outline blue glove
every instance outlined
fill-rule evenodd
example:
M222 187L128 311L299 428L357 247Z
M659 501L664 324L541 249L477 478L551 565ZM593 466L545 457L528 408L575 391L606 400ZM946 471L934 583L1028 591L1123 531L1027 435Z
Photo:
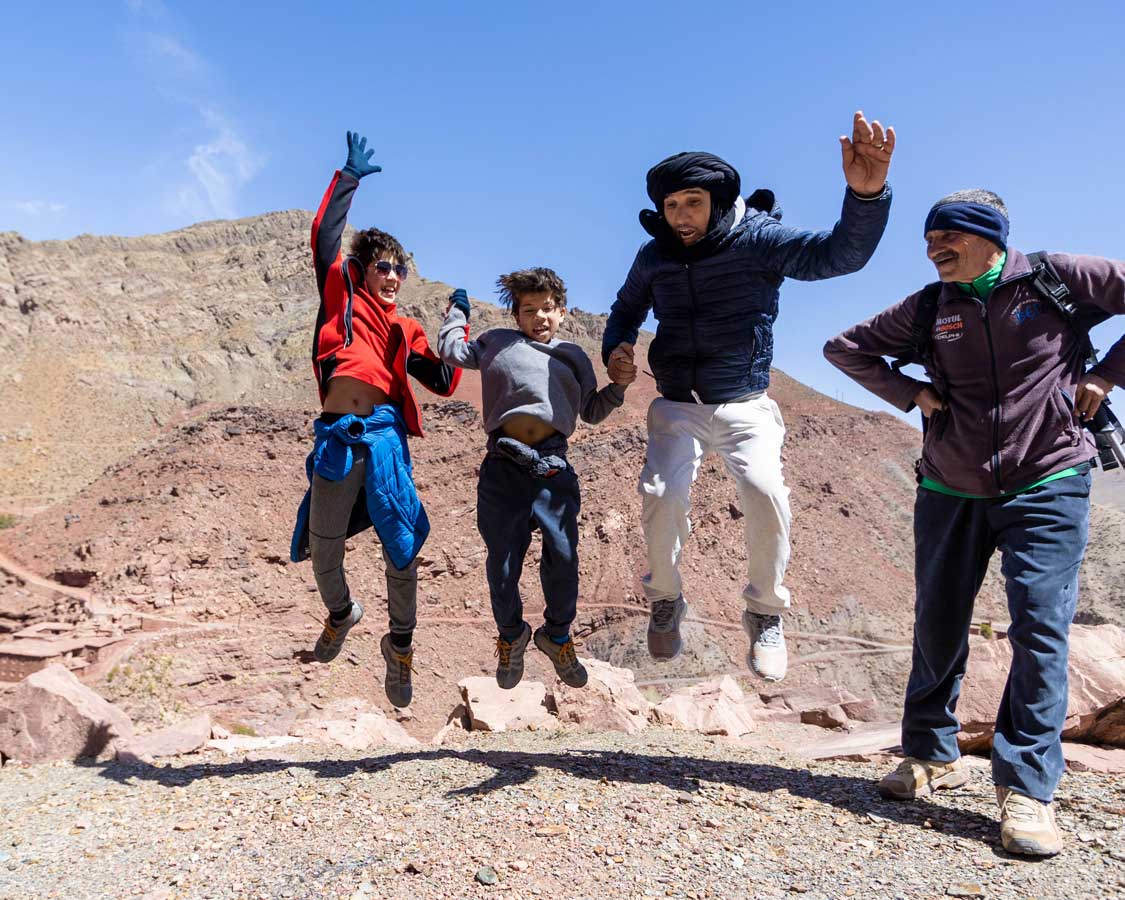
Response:
M342 171L358 179L370 174L382 171L381 166L375 165L370 162L370 158L374 153L374 149L366 150L367 138L348 130L347 134L348 154L347 161Z
M451 307L455 307L464 313L467 321L470 319L471 309L466 290L458 288L451 293L449 300Z

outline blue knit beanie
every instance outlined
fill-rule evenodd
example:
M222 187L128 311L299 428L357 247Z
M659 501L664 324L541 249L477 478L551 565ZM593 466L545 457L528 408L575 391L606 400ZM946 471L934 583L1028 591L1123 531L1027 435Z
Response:
M1001 249L1006 249L1009 229L1008 211L1000 196L980 188L955 192L941 199L929 210L924 227L924 234L936 230L956 231L978 235L994 243Z

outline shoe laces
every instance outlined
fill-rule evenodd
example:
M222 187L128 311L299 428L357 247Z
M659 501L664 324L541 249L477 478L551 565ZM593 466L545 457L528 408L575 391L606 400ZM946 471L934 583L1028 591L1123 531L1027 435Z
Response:
M1041 819L1046 807L1037 800L1009 789L1001 804L1001 817L1024 822L1036 822Z
M675 600L659 600L653 602L651 606L651 616L653 625L660 629L666 628L671 625L675 614Z
M329 642L335 641L337 636L337 626L333 624L331 616L327 616L324 622L324 634Z
M576 652L573 640L569 639L560 646L558 659L561 666L568 667L573 666L577 664Z
M913 777L915 766L923 767L926 765L923 761L910 757L905 757L898 765L892 775L899 776L908 776Z
M510 659L513 646L513 642L506 641L502 638L498 637L496 641L496 646L494 656L498 657L500 666L507 667L510 665Z
M765 646L780 646L784 644L782 621L780 615L763 615L751 613L759 627L759 634L755 642Z
M397 650L391 645L391 652L400 669L399 674L400 677L405 677L406 674L414 671L412 666L413 650L409 650L404 653Z

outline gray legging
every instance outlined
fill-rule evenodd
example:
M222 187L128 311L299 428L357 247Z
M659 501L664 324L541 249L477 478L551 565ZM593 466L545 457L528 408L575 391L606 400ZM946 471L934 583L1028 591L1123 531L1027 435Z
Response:
M347 526L356 498L364 490L366 459L358 458L346 478L332 482L315 473L312 480L309 528L309 546L313 570L320 595L330 613L346 609L351 601L343 566ZM408 645L416 624L417 592L417 558L404 570L395 569L383 547L386 574L390 633L400 639L394 642L400 646Z

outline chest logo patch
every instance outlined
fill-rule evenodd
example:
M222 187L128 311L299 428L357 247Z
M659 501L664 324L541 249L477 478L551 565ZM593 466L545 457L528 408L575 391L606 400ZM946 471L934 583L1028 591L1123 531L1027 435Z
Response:
M1012 314L1019 324L1024 324L1038 317L1042 311L1042 306L1039 300L1028 300L1018 305L1015 309Z
M938 317L935 321L933 332L934 341L951 342L961 339L964 332L964 322L961 313L954 314L942 317Z

